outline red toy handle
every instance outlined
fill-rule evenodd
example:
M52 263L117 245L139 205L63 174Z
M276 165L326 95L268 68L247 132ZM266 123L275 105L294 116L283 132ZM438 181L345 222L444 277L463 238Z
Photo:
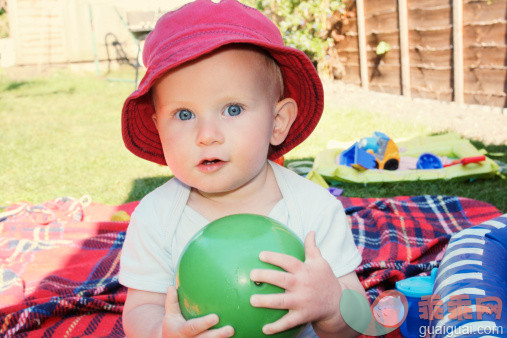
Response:
M476 163L481 162L486 160L486 158L484 155L480 155L482 156L468 157L464 158L452 161L453 162L444 165L443 167L446 167L458 164L466 165L472 163Z

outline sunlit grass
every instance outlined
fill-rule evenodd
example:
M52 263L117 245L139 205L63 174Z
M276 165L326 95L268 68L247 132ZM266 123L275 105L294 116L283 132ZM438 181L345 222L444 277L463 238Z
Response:
M79 197L90 194L93 201L111 204L117 204L139 199L167 179L171 173L168 169L138 158L125 149L121 136L120 118L123 102L133 89L133 83L110 81L104 76L99 77L92 73L74 73L62 71L26 80L15 79L4 76L0 77L0 120L2 124L0 135L0 206L10 202L28 201L38 203L61 196ZM334 107L326 106L324 114L314 133L302 144L286 155L286 159L291 160L316 156L330 140L345 142L358 140L378 130L384 132L394 139L406 138L432 133L428 126L399 120L387 119L383 116L350 107ZM390 196L399 195L442 194L466 196L487 201L507 211L506 180L497 179L470 182L407 183L392 185L345 185L345 196ZM134 78L133 70L129 69L115 74L109 74L110 78ZM493 150L505 154L507 146L498 146Z
M3 80L0 84L0 117L4 125L0 140L0 180L2 188L0 195L0 203L13 202L23 200L37 203L49 199L61 196L80 197L89 193L95 201L117 204L127 200L135 180L141 177L169 175L166 168L138 159L124 148L121 136L120 121L121 110L124 100L133 89L133 83L110 82L93 74L80 74L56 73L51 76L22 82Z

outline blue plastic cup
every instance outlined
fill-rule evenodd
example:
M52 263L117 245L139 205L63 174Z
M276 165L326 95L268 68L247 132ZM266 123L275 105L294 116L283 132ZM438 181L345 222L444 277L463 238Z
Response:
M420 319L419 303L422 296L427 296L432 294L435 277L438 269L437 268L433 268L430 276L418 276L409 278L396 282L396 289L406 296L408 304L408 312L405 320L400 327L401 334L406 338L419 338L422 326L429 327L429 319Z
M419 157L416 165L417 169L439 169L443 168L443 166L442 162L439 157L431 153L424 153L419 156Z

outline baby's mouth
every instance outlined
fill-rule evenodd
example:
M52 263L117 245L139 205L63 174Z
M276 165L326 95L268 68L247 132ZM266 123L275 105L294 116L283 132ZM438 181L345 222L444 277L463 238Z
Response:
M219 159L205 159L200 162L200 165L209 165L221 162L223 161Z
M226 161L214 158L208 158L206 159L205 159L200 162L199 163L197 167L201 172L206 173L212 173L217 171L221 169L226 163Z

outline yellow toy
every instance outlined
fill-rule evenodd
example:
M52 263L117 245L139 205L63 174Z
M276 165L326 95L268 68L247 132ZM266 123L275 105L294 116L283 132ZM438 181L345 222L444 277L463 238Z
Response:
M385 134L381 132L375 131L372 137L364 138L359 142L359 146L366 151L371 154L375 156L376 164L376 169L394 170L398 169L400 158L400 156L398 148L394 141Z

